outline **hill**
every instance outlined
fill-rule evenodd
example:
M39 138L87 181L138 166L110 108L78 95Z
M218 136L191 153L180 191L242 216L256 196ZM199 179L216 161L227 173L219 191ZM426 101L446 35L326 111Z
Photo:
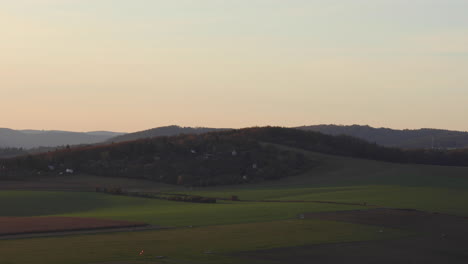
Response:
M171 126L167 126L154 128L142 131L131 133L110 138L107 142L120 142L136 140L140 139L157 137L164 136L175 136L185 134L187 135L192 134L196 134L194 135L201 134L211 132L229 130L229 129L208 128L202 127L182 127L173 125Z
M110 138L123 134L121 133L101 131L93 132L78 132L56 131L26 130L16 130L5 128L0 128L0 148L24 148L26 149L42 147L52 147L68 145L89 144L99 143L105 141Z
M464 166L468 166L468 149L447 150L433 149L435 150L413 149L402 149L386 147L371 143L359 138L343 135L335 136L323 134L319 132L307 131L295 129L276 127L259 127L253 128L228 131L218 133L234 134L262 142L266 142L322 153L327 154L393 162L404 163L413 163L433 165Z
M383 146L410 149L430 149L434 148L439 149L449 149L468 148L468 132L455 131L436 129L428 129L428 128L413 130L398 130L386 128L375 128L368 126L353 125L351 126L329 125L314 125L312 126L306 126L298 127L298 129L319 132L331 135L346 135L356 137L370 142L374 142Z
M245 183L276 179L293 175L301 172L310 165L301 153L280 150L273 146L266 145L238 134L222 133L218 132L199 135L184 135L169 137L161 137L101 145L67 148L36 155L30 155L0 161L0 179L16 179L27 176L34 177L49 175L63 175L70 171L102 176L146 179L164 183L194 186L202 186Z
M402 263L412 258L417 263L466 263L467 227L468 167L456 167L403 164L355 158L389 159L412 154L426 157L434 151L412 152L387 148L348 136L332 136L314 132L272 127L216 132L200 135L184 135L141 140L97 146L75 147L45 154L0 161L0 173L5 177L6 170L31 168L18 173L30 173L30 181L0 181L0 193L0 216L11 222L13 217L51 217L95 218L112 220L145 222L155 226L172 227L167 230L128 231L64 236L35 239L26 238L1 241L0 254L8 263L139 263L169 260L174 263L305 263L318 257L328 263L361 263L372 253L370 263ZM184 170L196 172L199 167L214 171L217 165L235 170L245 165L251 165L247 153L259 160L257 168L284 169L289 173L294 168L293 164L305 157L306 167L296 167L298 174L282 173L279 180L267 181L259 174L251 181L227 186L196 186L192 188L162 184L151 177L160 174L154 167L172 166L187 184L196 173L187 178ZM125 189L147 194L200 195L204 197L238 197L240 201L218 200L217 204L202 204L176 202L165 200L93 193L95 186L120 186ZM77 165L76 170L99 173L102 177L79 174L59 175L60 169ZM217 171L212 185L228 179L229 171ZM128 175L134 179L106 177L126 175L118 173L119 166L132 169ZM58 167L51 173L43 170L48 163ZM18 191L13 183L25 190L35 186L36 191ZM210 179L204 172L201 178L208 183ZM262 159L274 163L264 165ZM49 188L59 191L43 191Z
M391 259L390 263L401 263L408 259L418 259L419 255L437 260L429 263L455 263L451 259L466 261L465 239L460 241L461 227L450 222L436 222L433 231L421 231L412 226L424 226L438 217L449 217L445 214L468 216L466 204L468 180L466 176L468 168L399 164L319 154L298 149L292 150L298 152L303 152L311 159L320 159L321 165L312 168L303 174L274 181L256 184L187 189L183 188L176 192L211 197L229 197L234 194L241 198L240 202L218 200L218 204L204 204L182 203L156 199L148 199L87 192L1 191L0 198L1 216L41 216L59 216L147 222L154 225L175 227L168 230L154 230L134 232L117 232L97 234L0 241L4 246L0 248L2 258L11 263L139 263L143 258L138 254L143 248L150 262L162 255L174 262L189 263L278 263L279 257L282 263L304 263L310 259L327 259L331 256L344 255L339 261L327 261L327 263L342 263L350 259L355 263L362 263L362 259L370 252L378 253L371 259L383 264L386 259ZM385 221L380 222L378 217L371 218L374 222L357 224L345 219L330 221L309 219L309 214L322 214L375 212L375 206L406 209L393 213L385 211ZM400 214L422 213L413 209L437 213L426 213L422 219L410 222ZM242 254L257 256L261 261L249 259L235 259ZM63 178L57 181L73 181L81 175ZM369 206L344 205L340 203L367 203ZM440 254L440 245L446 250L447 254ZM181 240L187 249L180 250ZM142 181L142 186L147 186L148 182ZM214 254L204 254L200 252L214 252ZM226 256L217 252L228 252ZM116 179L100 177L112 181ZM363 219L357 215L355 219Z
M36 155L30 155L1 161L3 168L0 168L0 179L15 179L19 177L40 175L52 175L63 174L68 169L86 174L110 177L120 177L146 179L163 183L196 186L249 183L286 177L297 174L310 167L317 165L316 161L307 159L300 152L281 149L285 146L327 154L402 163L414 163L434 165L468 166L468 151L462 150L453 151L431 150L405 150L383 147L351 136L331 136L316 132L276 127L260 127L207 133L198 135L184 135L169 137L158 137L101 145L67 148Z

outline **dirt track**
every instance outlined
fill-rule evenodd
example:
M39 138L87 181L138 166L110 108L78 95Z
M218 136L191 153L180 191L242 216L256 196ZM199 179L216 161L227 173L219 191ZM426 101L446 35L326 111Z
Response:
M40 237L61 236L83 234L90 234L108 232L118 232L141 231L157 229L162 229L165 227L154 226L139 222L118 221L112 220L87 218L67 217L0 217L0 240Z
M52 232L71 231L90 230L94 229L113 228L136 227L145 226L148 224L141 222L137 222L121 221L102 219L89 218L71 217L0 217L0 235L15 235L19 234L42 233Z
M95 229L86 230L66 231L57 232L35 233L31 233L11 235L4 235L0 236L0 240L7 240L22 239L28 238L51 237L60 236L79 235L92 234L103 233L126 232L147 231L152 230L167 229L171 227L165 227L149 225L148 226L134 227L107 228Z
M335 263L339 264L346 263L381 263L385 264L406 263L423 263L427 264L454 263L468 263L468 218L408 210L382 209L304 214L305 218L342 221L361 224L381 226L384 233L386 227L397 228L418 232L420 235L397 239L389 240L331 244L278 249L253 252L249 252L241 254L247 260L268 260L291 264L328 263Z

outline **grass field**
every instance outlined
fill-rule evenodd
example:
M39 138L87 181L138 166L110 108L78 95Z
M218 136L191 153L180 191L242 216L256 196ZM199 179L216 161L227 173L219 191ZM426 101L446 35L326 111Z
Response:
M468 207L465 205L468 200L468 192L459 188L455 189L431 187L414 187L387 185L369 185L367 186L324 187L294 188L288 189L282 188L278 188L251 190L234 189L219 191L210 191L194 192L194 194L213 197L229 197L234 194L239 196L241 199L252 200L272 200L295 201L327 201L349 203L358 203L383 207L415 209L433 212L437 212L468 216Z
M186 226L190 225L199 226L230 224L280 220L294 218L299 214L306 212L329 211L355 209L360 207L341 205L298 203L291 204L285 203L254 203L232 202L222 202L215 204L204 204L173 202L168 201L101 194L97 193L65 192L6 191L0 193L0 206L4 209L0 212L0 216L64 216L105 218L117 220L140 221L152 224L167 226Z
M303 152L311 158L318 161L321 165L304 174L272 182L253 185L211 188L184 192L188 193L214 197L229 197L236 194L240 199L251 200L285 200L326 201L360 203L364 203L387 207L408 208L468 216L468 208L465 204L468 199L468 167L450 167L407 164L399 164L326 155L315 153Z
M235 257L240 252L318 244L393 238L415 233L410 231L388 230L382 234L378 232L379 227L328 221L308 220L299 220L297 216L302 213L363 209L363 206L300 202L259 202L258 200L309 201L325 201L349 203L365 203L384 207L409 208L468 216L468 168L396 164L340 157L304 152L320 165L301 175L276 181L245 185L189 189L157 184L148 184L144 181L93 177L78 175L61 180L69 186L77 186L75 190L96 185L118 185L134 189L196 194L214 197L226 197L236 195L243 200L257 200L256 202L240 202L220 201L216 204L198 204L119 196L91 192L43 191L0 191L0 216L60 216L83 217L145 222L150 224L175 227L170 230L102 234L0 241L0 264L33 263L140 263L196 263L245 263ZM160 255L169 257L159 260L153 258ZM146 253L142 256L137 255L143 248ZM208 250L216 254L202 254Z
M89 235L52 238L31 239L10 241L0 241L0 264L13 264L46 263L51 264L72 263L132 263L137 260L155 260L155 256L167 256L161 263L244 263L229 255L237 252L252 251L280 247L286 247L317 244L393 238L408 235L398 230L388 230L384 233L378 233L379 228L375 227L336 222L309 220L288 220L260 223L240 224L143 232ZM142 256L138 256L142 249L146 253ZM204 254L207 250L214 254Z

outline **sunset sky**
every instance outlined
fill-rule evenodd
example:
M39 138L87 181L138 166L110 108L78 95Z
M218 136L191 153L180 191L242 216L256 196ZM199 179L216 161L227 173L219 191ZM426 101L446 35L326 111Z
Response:
M319 124L357 124L396 128L419 128L424 127L468 130L468 0L183 0L0 0L0 126L16 129L54 129L80 131L107 130L128 132L166 125L221 127L240 127L270 125L293 126Z

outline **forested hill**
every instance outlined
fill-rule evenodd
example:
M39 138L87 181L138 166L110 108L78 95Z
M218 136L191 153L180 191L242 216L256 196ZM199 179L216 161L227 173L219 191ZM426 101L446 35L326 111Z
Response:
M164 136L174 136L186 134L186 135L193 134L201 134L211 132L229 130L229 129L208 128L204 127L183 127L175 125L169 126L159 127L127 134L114 137L109 139L108 142L120 142L136 140L140 139L157 137Z
M468 148L468 132L455 131L435 129L400 130L385 128L375 128L368 126L353 125L351 126L327 125L316 125L312 126L307 126L297 127L296 129L319 132L329 135L346 135L362 139L382 146L409 149L441 149L445 150L452 149ZM185 134L201 134L211 132L227 131L232 129L197 127L182 127L174 125L172 126L159 127L109 138L107 142L119 142L136 140L146 138L150 138L162 136L173 136Z
M0 178L14 178L27 175L63 174L68 169L78 172L103 176L142 178L173 184L196 185L202 186L253 182L281 178L302 172L315 164L314 161L307 160L300 151L284 151L279 145L329 154L402 163L414 163L438 165L468 166L468 152L464 150L449 151L435 150L406 150L384 147L351 136L333 136L311 131L276 127L260 127L207 133L198 135L184 135L169 137L159 137L101 145L61 149L37 155L31 155L9 159L0 160Z
M327 125L315 125L313 126L308 126L298 127L298 129L319 132L331 135L346 135L360 138L373 143L374 142L380 145L391 147L395 147L409 149L429 149L433 148L442 149L468 148L468 132L452 131L448 130L432 129L404 130L398 130L386 128L375 128L368 126L353 125L351 126Z
M335 136L323 134L319 132L307 131L297 129L274 127L260 127L253 128L220 132L220 134L230 134L239 136L260 142L268 142L327 154L336 155L393 162L406 163L412 163L436 165L459 166L468 166L468 149L449 150L442 150L436 149L432 150L416 149L408 150L381 146L358 138L344 135Z
M101 176L138 178L142 178L172 184L180 184L192 186L203 186L245 183L276 179L300 173L307 169L311 164L302 153L282 150L274 146L262 144L253 138L245 137L241 134L235 134L214 132L200 135L184 135L169 137L160 137L144 139L134 141L57 150L39 155L32 155L0 160L0 178L7 179L14 179L20 177L41 177L45 175L64 175L68 173L83 173Z

